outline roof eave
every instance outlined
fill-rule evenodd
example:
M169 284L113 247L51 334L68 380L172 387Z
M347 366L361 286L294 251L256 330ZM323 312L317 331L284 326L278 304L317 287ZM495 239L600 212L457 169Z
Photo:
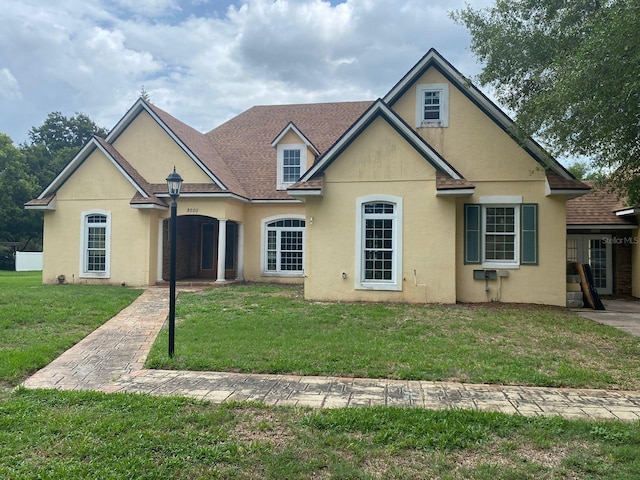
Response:
M460 188L440 189L436 189L436 197L458 197L463 198L472 196L475 192L475 186L470 188Z
M628 208L616 211L615 212L616 215L622 217L622 216L635 215L640 215L640 208L636 207L632 208Z

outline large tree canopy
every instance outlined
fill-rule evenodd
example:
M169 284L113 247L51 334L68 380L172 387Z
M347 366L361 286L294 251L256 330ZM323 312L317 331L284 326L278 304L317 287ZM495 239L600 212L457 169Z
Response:
M452 18L468 27L472 37L471 49L485 65L479 77L480 84L493 86L499 100L516 114L516 121L526 134L538 136L554 154L590 158L595 166L607 172L608 182L633 204L640 204L640 40L640 2L636 0L496 0L495 5L487 9L475 10L470 7L454 13Z
M22 151L14 146L11 140L7 135L0 133L0 242L19 242L21 250L27 248L30 242L41 237L42 219L39 212L25 211L23 207L24 203L28 201L38 194L39 185L35 176L29 173L25 167L25 157Z
M42 212L24 210L24 203L36 197L55 177L93 135L105 136L107 131L99 127L86 115L79 113L69 119L59 112L51 112L41 126L32 128L29 133L30 142L16 147L7 135L0 133L0 242L19 242L19 249L39 248L42 240Z

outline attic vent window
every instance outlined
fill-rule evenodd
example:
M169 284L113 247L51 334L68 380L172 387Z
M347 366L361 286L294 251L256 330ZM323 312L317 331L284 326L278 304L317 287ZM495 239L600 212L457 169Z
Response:
M448 120L449 88L448 84L424 84L417 86L416 105L416 127L448 127Z

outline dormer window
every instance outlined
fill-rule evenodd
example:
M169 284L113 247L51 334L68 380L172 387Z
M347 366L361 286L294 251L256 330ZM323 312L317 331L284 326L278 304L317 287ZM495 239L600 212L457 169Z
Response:
M448 115L449 91L448 84L423 84L417 86L416 105L416 127L448 127Z
M277 167L278 171L277 186L278 190L283 190L294 183L298 181L306 168L307 156L307 147L303 144L286 144L277 146Z

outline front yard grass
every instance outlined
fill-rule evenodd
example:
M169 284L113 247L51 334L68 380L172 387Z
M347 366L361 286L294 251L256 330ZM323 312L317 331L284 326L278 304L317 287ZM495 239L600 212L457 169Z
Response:
M181 293L177 305L176 352L172 360L167 355L167 331L161 331L146 364L152 368L343 376L544 386L631 389L640 389L640 339L581 318L565 309L545 306L494 304L472 305L425 305L310 302L303 299L301 287L253 284L239 284L192 293Z
M583 478L595 480L637 479L640 468L640 422L603 421L597 422L538 417L532 418L488 412L458 410L436 411L380 407L324 410L264 406L246 403L216 405L178 397L162 398L136 394L106 394L91 392L28 390L21 388L12 391L0 388L0 478L23 479L39 478L72 480L90 478L111 479L134 478L300 479L323 478L348 479L464 479L489 480ZM3 365L14 342L28 351L38 351L45 342L62 346L71 329L79 337L104 321L139 293L118 287L41 287L39 275L0 274L0 318L2 325L0 356ZM264 298L292 298L305 311L316 308L301 302L295 289L267 287L248 287L238 290L224 289L219 292L236 297L223 309L257 311L283 308L281 303L263 303ZM30 371L31 359L20 356L18 379ZM184 315L189 296L181 295L179 314ZM222 303L219 296L206 301ZM14 374L3 381L15 383ZM350 313L356 320L362 313ZM82 320L96 314L95 320ZM180 320L181 329L188 321ZM238 319L228 318L231 325Z
M22 479L39 478L72 480L89 478L112 479L132 478L141 479L171 478L264 479L461 479L495 480L560 479L635 479L640 471L640 423L594 422L538 417L531 418L497 413L458 410L438 411L381 407L314 410L307 408L269 407L248 403L215 405L188 399L151 397L146 395L18 390L0 405L0 478Z
M43 367L132 302L142 291L118 287L76 285L42 285L42 277L40 272L12 272L0 271L0 387L13 387L37 370Z

